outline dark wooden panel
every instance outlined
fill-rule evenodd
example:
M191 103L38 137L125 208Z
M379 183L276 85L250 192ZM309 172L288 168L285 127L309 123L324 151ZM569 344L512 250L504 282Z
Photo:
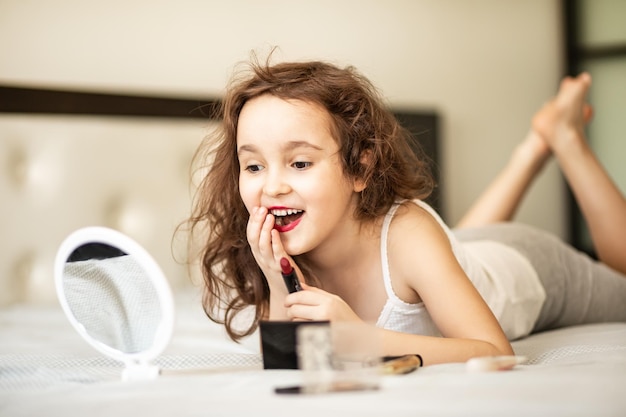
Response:
M443 204L441 192L441 167L439 127L439 119L437 113L422 111L416 111L398 110L393 112L401 124L411 132L413 139L412 148L416 151L418 147L431 159L432 167L432 173L438 186L433 191L432 195L426 200L445 220L445 213L443 209Z
M99 115L147 117L198 118L214 118L220 101L213 99L206 100L147 96L111 94L94 92L27 88L7 86L0 86L0 112L11 113L69 114L74 115Z

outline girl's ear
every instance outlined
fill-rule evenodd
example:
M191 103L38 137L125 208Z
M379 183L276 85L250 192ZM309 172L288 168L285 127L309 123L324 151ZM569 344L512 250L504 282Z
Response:
M361 165L366 167L371 164L372 154L371 150L366 150L361 153L360 161ZM367 186L366 180L360 177L354 180L354 191L358 193L364 190ZM367 169L362 170L367 172Z
M366 188L367 184L366 183L363 179L359 178L356 178L354 182L354 191L358 193L362 191Z

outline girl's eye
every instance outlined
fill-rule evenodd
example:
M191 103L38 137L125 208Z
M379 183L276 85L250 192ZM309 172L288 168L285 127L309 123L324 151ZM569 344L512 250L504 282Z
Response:
M305 169L311 166L312 164L311 162L297 161L299 162L294 162L293 165L296 169Z
M249 172L254 173L259 171L263 168L259 165L250 165L246 166L245 170Z

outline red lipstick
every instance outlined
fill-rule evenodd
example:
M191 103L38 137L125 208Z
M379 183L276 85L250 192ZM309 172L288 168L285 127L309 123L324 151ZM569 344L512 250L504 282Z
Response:
M299 223L300 221L300 219L298 219L294 221L285 226L274 225L274 229L281 233L287 232L294 229Z
M301 286L294 268L291 265L287 259L283 257L280 261L281 273L289 293L297 292L302 290Z

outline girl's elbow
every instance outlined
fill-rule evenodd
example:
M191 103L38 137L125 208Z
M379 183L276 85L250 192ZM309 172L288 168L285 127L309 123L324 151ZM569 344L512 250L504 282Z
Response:
M501 356L514 355L514 353L513 349L511 345L508 341L501 342L496 344L492 344L492 345L494 349L494 356Z

